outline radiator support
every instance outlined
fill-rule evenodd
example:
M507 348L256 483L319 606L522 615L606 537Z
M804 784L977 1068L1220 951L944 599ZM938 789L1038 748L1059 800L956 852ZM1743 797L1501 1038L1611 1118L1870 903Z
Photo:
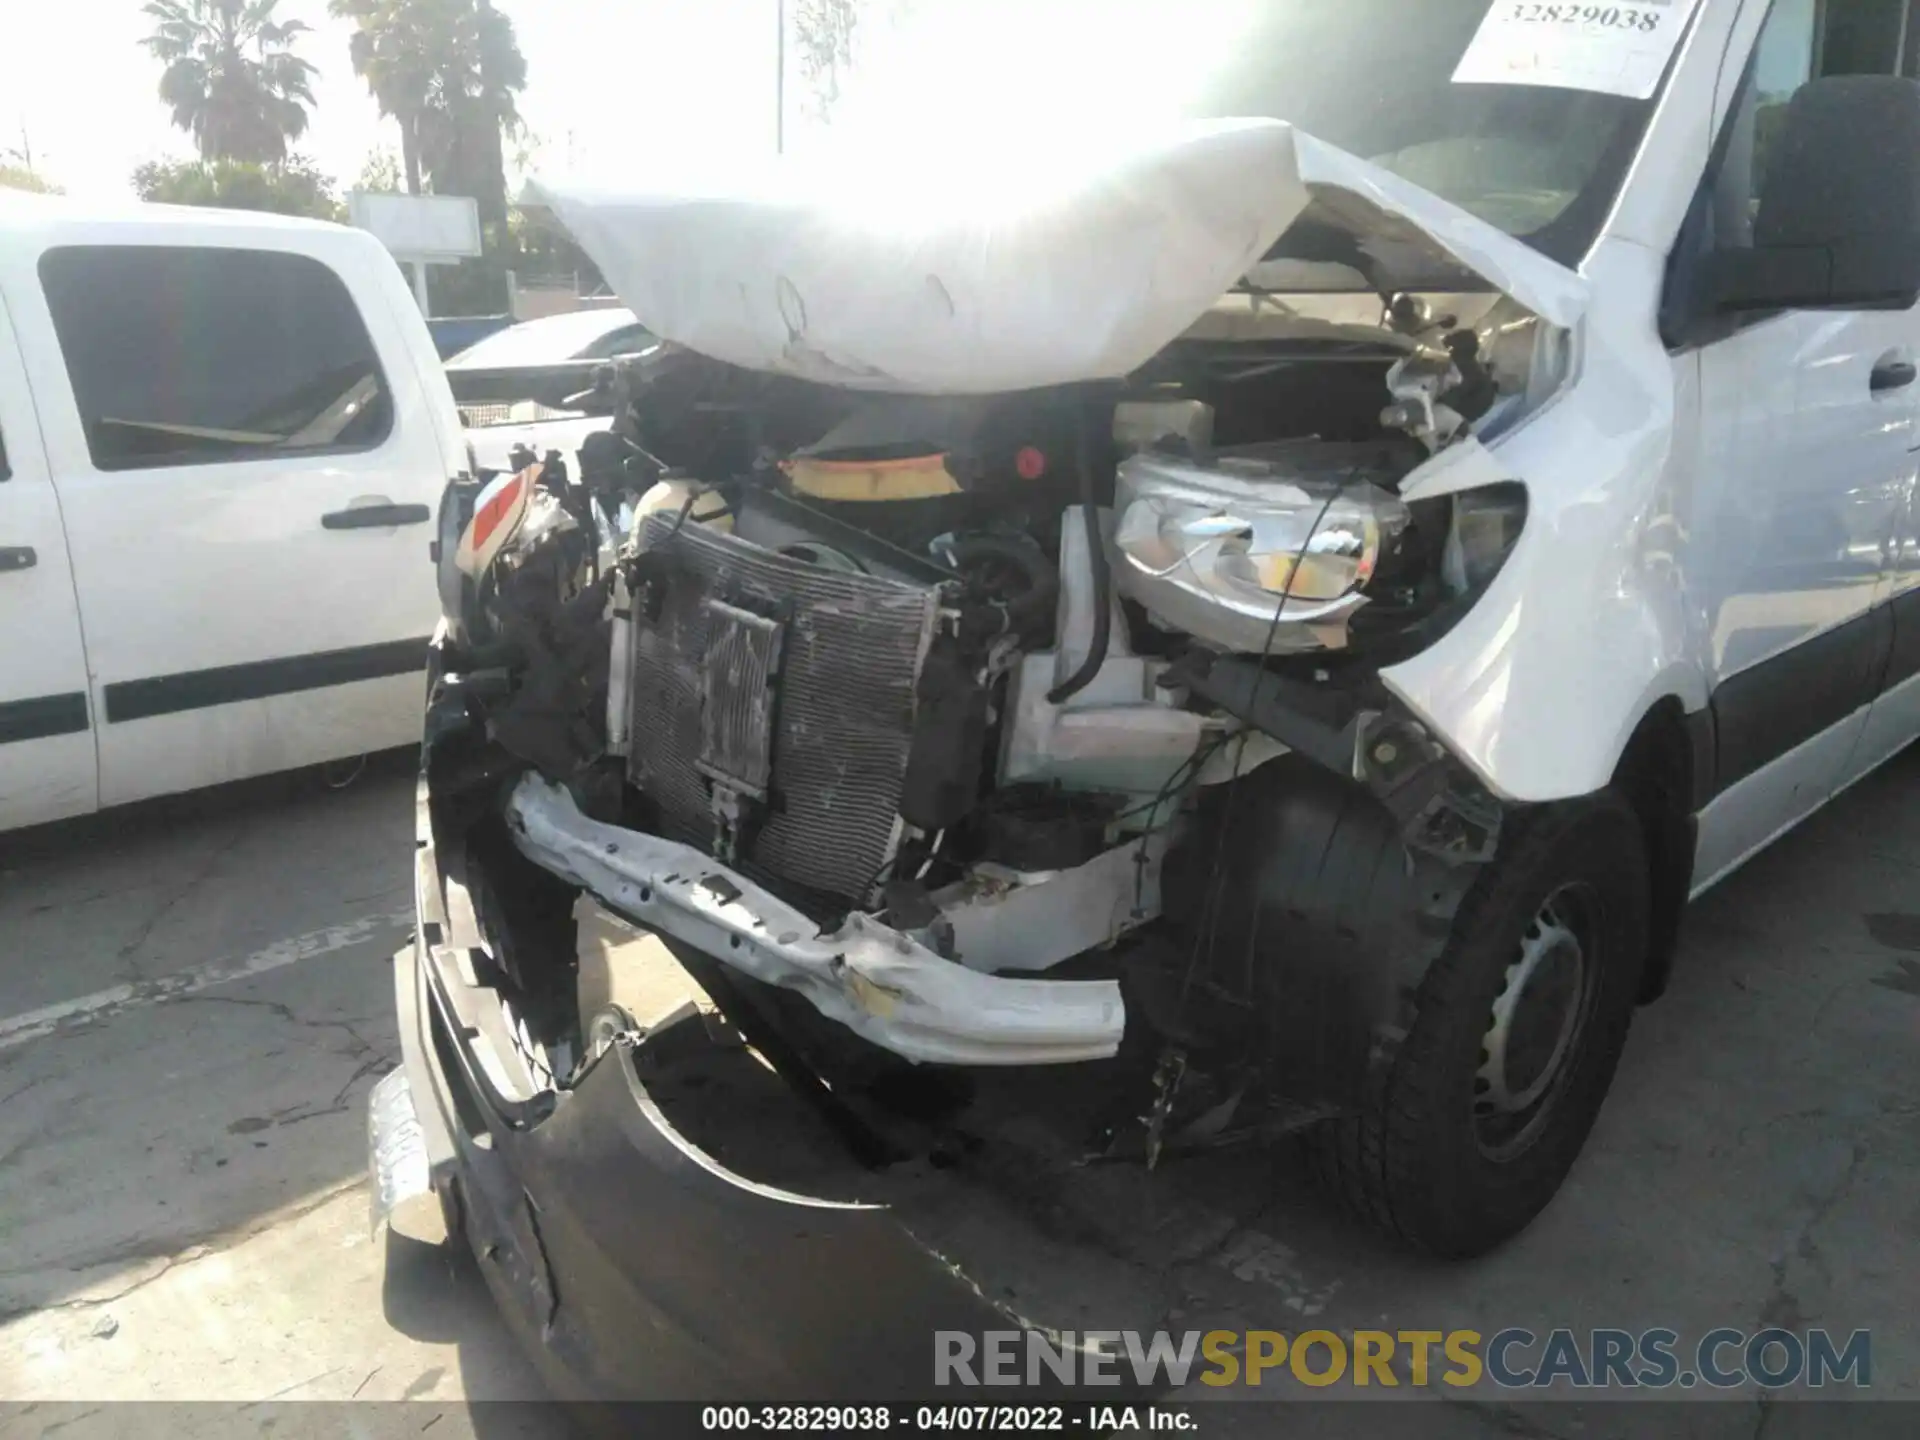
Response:
M657 809L661 834L727 861L754 879L857 906L869 901L900 840L902 798L913 753L922 674L940 615L941 590L883 577L832 570L661 514L648 519L635 584L629 671L628 779Z

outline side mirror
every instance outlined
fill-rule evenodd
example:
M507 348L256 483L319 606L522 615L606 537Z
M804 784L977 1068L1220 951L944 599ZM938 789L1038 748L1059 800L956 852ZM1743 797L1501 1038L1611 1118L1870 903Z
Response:
M1755 221L1753 248L1719 250L1706 258L1703 278L1706 302L1718 313L1796 308L1906 308L1920 296L1920 83L1890 76L1837 76L1812 81L1795 94L1772 141Z

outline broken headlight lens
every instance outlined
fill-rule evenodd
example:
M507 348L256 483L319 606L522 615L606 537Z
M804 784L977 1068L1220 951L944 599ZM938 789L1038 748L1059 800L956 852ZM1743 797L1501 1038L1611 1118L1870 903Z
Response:
M1456 595L1476 594L1486 588L1498 574L1519 539L1527 518L1528 505L1525 488L1510 482L1462 492L1453 497L1453 517L1442 562L1442 575L1449 590Z
M1232 652L1284 653L1341 646L1347 619L1366 603L1365 588L1411 522L1406 505L1376 482L1389 478L1333 462L1334 455L1303 449L1297 458L1226 459L1203 463L1159 455L1134 455L1120 466L1117 497L1118 586L1163 623Z

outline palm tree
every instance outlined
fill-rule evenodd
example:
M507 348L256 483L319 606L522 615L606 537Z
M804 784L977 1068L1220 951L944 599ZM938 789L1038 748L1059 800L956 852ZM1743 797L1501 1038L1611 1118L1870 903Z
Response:
M400 124L402 163L409 192L419 193L428 178L438 192L475 196L484 221L504 221L506 208L502 136L521 128L515 97L526 85L527 69L510 20L484 0L329 0L332 14L356 22L351 42L351 60L383 112Z
M165 67L159 95L170 106L175 124L192 135L201 157L267 164L285 161L292 141L306 132L315 67L294 53L294 41L310 28L300 21L278 21L273 17L277 0L149 0L143 11L156 22L144 45Z
M420 7L401 0L330 0L330 14L353 20L357 27L350 40L350 54L355 73L365 80L383 115L397 120L401 133L401 156L407 191L416 195L422 192L421 118L433 86L434 59L430 49L431 37Z

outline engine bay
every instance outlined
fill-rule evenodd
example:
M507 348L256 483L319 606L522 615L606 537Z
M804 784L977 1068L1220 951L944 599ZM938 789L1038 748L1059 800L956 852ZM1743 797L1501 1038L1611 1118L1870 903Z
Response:
M1241 965L1220 881L1236 791L1274 761L1316 766L1382 801L1412 850L1444 868L1484 859L1498 834L1499 806L1379 683L1379 668L1432 643L1492 582L1526 521L1525 488L1508 482L1409 498L1407 481L1450 448L1516 420L1539 390L1540 326L1486 297L1392 297L1374 325L1311 341L1259 333L1260 296L1240 295L1129 379L980 398L870 394L751 371L668 345L601 370L590 402L613 419L577 458L516 456L516 473L455 495L441 521L441 581L464 712L485 734L483 825L503 825L496 851L560 913L582 900L660 937L761 1049L818 1078L889 1064L1012 1067L1136 1056L1154 1156L1180 1111L1245 1092L1274 1043ZM521 1041L558 1084L602 1042L637 1024L612 974L561 937L544 969L523 939L503 969L524 995Z

